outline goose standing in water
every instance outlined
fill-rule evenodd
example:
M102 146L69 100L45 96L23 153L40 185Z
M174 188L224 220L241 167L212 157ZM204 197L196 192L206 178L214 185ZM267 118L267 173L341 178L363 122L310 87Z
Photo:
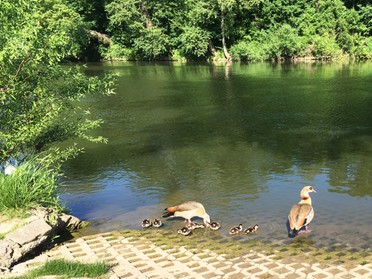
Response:
M312 206L312 202L309 193L316 193L315 189L311 186L306 186L300 191L301 201L297 204L293 205L289 213L288 217L290 230L289 233L293 235L297 235L301 228L305 226L305 232L307 233L311 231L307 229L309 224L312 220L314 216L314 210Z
M184 218L187 223L191 223L191 219L194 217L198 217L203 219L204 222L207 226L210 222L210 217L207 213L204 207L201 203L193 201L187 201L189 202L185 202L178 205L165 208L165 212L162 216L163 218L172 217L180 217Z

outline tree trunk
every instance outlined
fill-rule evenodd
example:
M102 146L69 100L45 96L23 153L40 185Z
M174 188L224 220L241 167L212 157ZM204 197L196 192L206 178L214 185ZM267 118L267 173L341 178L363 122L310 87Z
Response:
M209 42L208 46L209 50L213 57L216 57L217 55L217 53L214 45L212 41L210 39Z
M146 21L146 29L148 29L152 27L153 26L150 14L146 8L147 7L144 7L143 3L139 3L138 5L138 9L139 9L141 13L144 17Z
M222 46L225 58L229 61L231 60L231 56L228 51L226 44L225 33L224 19L224 15L222 12L221 19L221 30L222 42Z

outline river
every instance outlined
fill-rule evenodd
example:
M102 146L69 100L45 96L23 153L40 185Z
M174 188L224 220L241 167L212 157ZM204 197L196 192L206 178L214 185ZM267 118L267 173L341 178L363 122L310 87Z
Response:
M315 214L309 237L315 245L326 246L330 244L353 249L367 249L371 241L372 181L372 63L299 63L205 64L173 62L155 63L107 62L88 64L87 73L92 75L110 71L119 75L116 96L88 98L84 104L91 107L92 116L103 119L104 124L92 134L107 137L107 144L81 142L86 151L63 165L64 174L61 198L75 216L91 222L93 230L101 232L125 228L141 229L140 224L143 219L160 217L165 207L189 200L201 201L213 219L224 225L218 233L225 238L230 226L241 223L245 226L260 225L259 233L252 237L268 242L289 241L285 224L290 207L300 200L299 192L304 185L312 185L317 191L312 197ZM164 229L175 230L183 225L181 220L165 221Z

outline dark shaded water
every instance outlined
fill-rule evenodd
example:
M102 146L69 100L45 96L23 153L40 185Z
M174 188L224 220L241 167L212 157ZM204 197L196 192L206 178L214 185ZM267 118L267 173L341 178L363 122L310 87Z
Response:
M202 202L213 219L223 223L220 235L227 235L228 227L240 223L247 225L260 224L260 233L254 237L267 241L287 241L287 234L285 224L290 207L299 201L299 192L304 185L313 185L318 193L312 196L316 215L311 225L313 231L310 236L315 243L322 245L336 244L345 247L367 248L371 242L372 176L372 63L350 64L238 64L226 65L169 63L161 64L106 63L89 65L88 70L91 74L113 71L119 74L117 94L113 96L88 100L93 115L106 121L95 133L109 138L109 144L86 144L85 152L64 165L65 179L61 197L76 216L91 221L93 230L104 231L125 228L139 228L142 219L159 217L164 207L188 200L196 200ZM164 229L174 229L182 226L182 220L167 221Z

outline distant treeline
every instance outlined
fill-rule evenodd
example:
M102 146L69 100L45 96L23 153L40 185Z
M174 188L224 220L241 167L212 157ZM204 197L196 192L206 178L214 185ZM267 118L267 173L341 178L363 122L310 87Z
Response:
M213 59L242 60L299 59L304 58L330 59L341 58L372 59L372 6L368 0L220 0L66 0L83 18L88 25L90 39L84 55L97 53L104 59L150 60L173 59L202 60Z

